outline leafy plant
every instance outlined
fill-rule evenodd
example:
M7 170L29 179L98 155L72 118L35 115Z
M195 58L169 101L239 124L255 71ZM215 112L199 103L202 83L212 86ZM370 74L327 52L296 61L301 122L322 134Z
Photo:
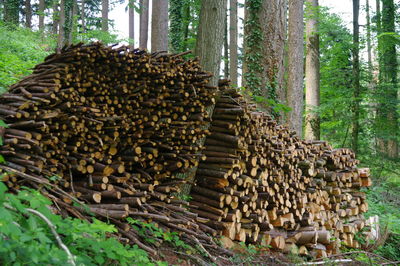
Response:
M56 265L66 265L68 261L67 253L59 247L49 227L42 219L27 210L31 209L40 212L54 225L62 241L69 249L72 254L77 265L105 265L109 264L128 265L136 264L147 265L153 264L148 257L146 252L135 246L123 245L114 238L108 235L117 231L115 227L95 219L90 223L77 219L69 218L65 219L52 213L49 206L51 202L37 191L25 188L16 194L7 193L7 187L0 181L0 264L5 265L41 264Z

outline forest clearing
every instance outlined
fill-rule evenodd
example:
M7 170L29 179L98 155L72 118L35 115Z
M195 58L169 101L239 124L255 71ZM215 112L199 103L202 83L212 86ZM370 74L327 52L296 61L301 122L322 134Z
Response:
M19 2L7 0L0 3L0 210L0 262L5 265L38 264L63 265L247 265L396 265L400 263L400 174L398 147L397 20L397 4L392 0L352 1L352 28L348 28L342 18L313 0L300 1L236 0L143 0L124 3L129 20L129 39L120 39L113 31L113 23L108 14L116 3L67 0L48 2L43 0Z

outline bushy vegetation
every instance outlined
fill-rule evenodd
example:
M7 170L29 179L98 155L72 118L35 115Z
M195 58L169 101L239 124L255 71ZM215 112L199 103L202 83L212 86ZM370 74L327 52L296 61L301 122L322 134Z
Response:
M42 39L41 35L37 32L33 32L29 29L21 28L16 28L12 26L7 26L0 22L0 93L4 92L8 86L16 82L25 76L31 73L31 69L37 64L43 60L45 56L54 49L55 41L51 38Z
M70 218L64 219L60 216L53 214L49 208L51 202L37 191L27 188L22 189L18 194L7 193L7 187L0 181L0 264L5 265L66 265L68 261L67 253L59 246L47 223L43 219L28 210L32 209L38 211L50 220L55 227L63 242L70 250L77 265L110 265L114 264L125 265L152 265L147 253L136 246L122 245L118 240L108 235L117 231L115 227L95 219L90 223L78 219Z

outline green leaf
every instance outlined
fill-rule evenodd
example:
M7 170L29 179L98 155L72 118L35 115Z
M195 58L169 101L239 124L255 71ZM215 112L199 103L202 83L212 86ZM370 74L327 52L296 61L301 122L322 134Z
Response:
M3 156L1 154L0 156L0 163L5 163L6 162ZM0 137L0 139L1 139L1 138Z

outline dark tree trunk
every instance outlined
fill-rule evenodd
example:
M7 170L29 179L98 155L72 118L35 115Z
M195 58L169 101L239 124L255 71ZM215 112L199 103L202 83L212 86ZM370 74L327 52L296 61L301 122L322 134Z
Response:
M25 26L28 28L32 28L32 12L31 1L29 0L25 0Z
M390 33L381 36L378 40L379 60L379 88L378 97L379 101L377 115L377 135L380 141L379 151L390 158L394 159L398 158L398 144L397 140L399 127L398 125L397 104L398 99L397 90L397 69L398 65L396 55L396 43L391 33L395 33L395 8L393 0L382 0L381 26L380 33Z
M169 15L170 15L169 20L170 18L170 28L169 30L170 40L172 52L179 52L183 50L183 22L182 11L183 7L182 5L182 1L178 0L170 0Z
M149 0L140 0L140 11L141 9L140 18L140 27L139 32L140 30L139 43L139 47L142 49L147 49L148 37L148 33L149 13Z
M109 4L109 0L101 0L102 6L102 31L107 32L108 32L108 18Z
M60 0L60 5L59 24L59 29L57 42L58 44L58 49L60 49L63 47L64 43L64 36L65 32L64 28L65 24L65 0Z
M39 24L38 26L40 31L44 31L44 23L45 13L44 15L45 9L45 0L39 0L39 7L38 11L39 17Z
M52 20L53 20L52 25L52 33L55 35L59 34L58 33L59 19L60 19L59 17L58 2L56 1L53 2L53 8L52 6L53 11Z
M230 0L230 17L229 38L230 36L229 42L230 40L229 46L230 58L229 56L230 62L230 77L232 86L238 86L238 29L237 0Z
M135 13L134 7L134 3L135 2L131 1L129 3L129 34L130 44L133 49L134 46L134 11Z
M202 0L201 5L200 18L195 53L199 58L202 66L204 70L209 71L214 75L211 81L211 85L215 86L218 84L220 63L221 63L221 56L226 16L225 18L226 10L227 0L222 0L218 1L212 0Z
M158 1L153 1L152 12L151 35L151 49L154 53L154 51L168 51L168 0L156 0Z
M227 79L229 78L229 55L228 36L228 15L226 12L225 19L224 38L224 78Z
M5 0L4 3L4 21L9 24L16 25L20 24L19 23L19 1L11 0Z
M357 154L359 150L358 146L359 130L359 125L360 103L361 99L360 98L361 94L360 83L360 75L359 52L359 0L353 0L353 92L352 115L352 134L351 132L352 139L351 144L353 151Z

